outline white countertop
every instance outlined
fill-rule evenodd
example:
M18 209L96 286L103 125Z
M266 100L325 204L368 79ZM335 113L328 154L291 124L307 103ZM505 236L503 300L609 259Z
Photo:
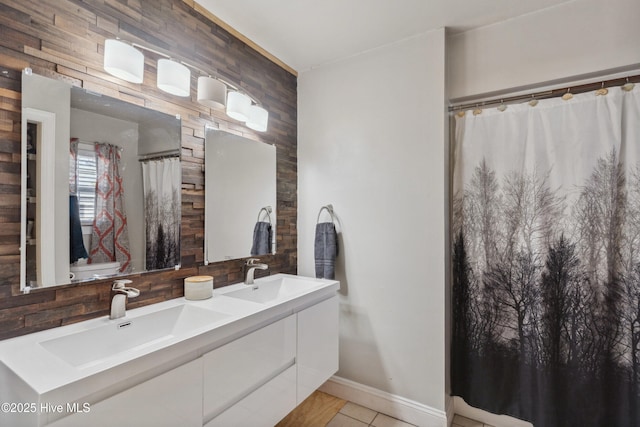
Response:
M160 370L165 370L194 359L211 350L272 321L286 316L335 294L339 287L339 282L333 280L317 279L281 274L259 278L254 282L258 285L282 278L297 278L315 282L312 287L301 293L287 296L267 303L259 303L226 296L229 292L245 289L249 286L241 283L214 290L214 297L206 300L194 301L179 298L127 311L127 317L111 320L106 316L6 340L0 342L0 362L20 378L38 395L63 393L56 397L64 401L71 401L81 396L64 392L64 387L81 382L86 397L124 381L139 382L156 374ZM106 357L95 363L78 366L73 366L46 349L39 343L109 324L117 325L141 316L185 304L204 308L228 315L222 319L203 324L190 330L138 348L128 350Z

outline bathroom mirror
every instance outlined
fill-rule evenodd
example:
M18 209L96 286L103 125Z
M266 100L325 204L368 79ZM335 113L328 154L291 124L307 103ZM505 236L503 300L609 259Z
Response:
M215 262L252 256L259 256L275 253L276 219L276 147L271 145L212 128L207 127L205 142L205 263Z
M179 118L76 87L65 82L32 74L27 68L22 75L22 174L21 289L26 290L175 267L180 263L181 122Z

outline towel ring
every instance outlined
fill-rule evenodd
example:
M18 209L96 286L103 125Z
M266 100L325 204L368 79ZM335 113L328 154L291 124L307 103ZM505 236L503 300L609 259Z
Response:
M321 222L320 221L320 217L323 210L327 210L327 211L331 217L331 221L335 223L335 220L333 207L331 204L327 204L329 205L322 206L319 211L317 218L317 223Z
M260 222L260 217L263 211L267 212L266 213L267 218L269 219L269 223L272 224L272 220L270 215L272 212L272 208L271 206L268 206L261 208L258 214L257 222Z

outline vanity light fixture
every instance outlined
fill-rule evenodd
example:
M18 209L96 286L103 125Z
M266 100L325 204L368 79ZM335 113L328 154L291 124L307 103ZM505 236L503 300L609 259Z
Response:
M103 69L114 76L132 83L142 83L144 71L144 55L137 49L131 45L115 39L105 40Z
M267 130L268 118L268 111L260 106L256 105L251 105L248 109L248 118L245 126L257 131L264 132Z
M242 122L246 122L249 116L249 109L252 104L250 97L238 91L230 91L227 96L226 114L230 117L234 119Z
M206 106L213 108L224 109L226 104L226 100L227 86L221 81L210 76L198 76L197 91L197 101Z
M190 95L191 71L184 65L170 59L163 58L157 61L157 87L166 92L177 96L186 97Z
M191 82L191 69L195 70L202 74L198 77L197 92L197 101L210 108L225 109L228 116L241 122L245 122L248 128L264 133L267 129L269 112L249 94L239 90L237 86L216 76L212 76L204 70L185 62L174 60L166 53L134 43L129 44L115 39L107 39L105 42L104 69L114 76L133 83L142 83L144 71L144 56L141 50L148 51L163 57L157 61L157 87L162 90L173 95L184 97L190 96Z

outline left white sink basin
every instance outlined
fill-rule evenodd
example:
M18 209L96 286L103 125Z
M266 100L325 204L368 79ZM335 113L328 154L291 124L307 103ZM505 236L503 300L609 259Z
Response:
M146 314L113 320L108 320L106 324L48 340L39 342L42 347L72 366L79 368L91 366L104 360L127 351L139 349L188 333L204 324L217 322L229 317L230 315L216 311L185 304Z

